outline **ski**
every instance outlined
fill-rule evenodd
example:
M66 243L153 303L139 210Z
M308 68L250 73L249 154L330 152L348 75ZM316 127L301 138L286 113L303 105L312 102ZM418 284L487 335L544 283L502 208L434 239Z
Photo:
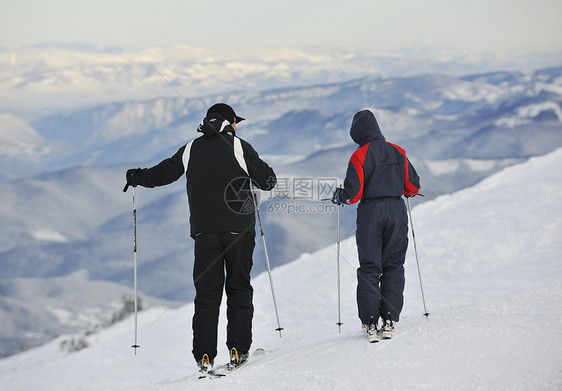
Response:
M246 360L235 366L234 366L229 363L221 365L214 369L211 369L208 373L208 377L213 378L218 378L226 376L231 373L241 368L246 366L248 362L252 360L252 357L262 356L265 355L265 350L262 348L257 348Z
M367 332L368 338L369 343L378 343L380 339L378 333L376 332L373 333Z
M376 343L383 340L389 340L393 338L394 334L394 328L390 329L385 329L383 328L375 331L367 330L363 330L367 335L369 343Z
M380 328L378 326L378 320L376 320L374 316L371 316L368 324L362 324L362 330L367 333L369 343L376 343L382 340L390 340L394 335L394 327L396 322L392 321L390 312L386 317L388 319L382 319L382 324Z
M393 328L389 330L387 329L381 329L379 333L380 337L380 339L385 340L391 340L394 335L394 328Z
M198 378L199 380L206 379L211 379L215 377L210 371L200 371L199 374Z

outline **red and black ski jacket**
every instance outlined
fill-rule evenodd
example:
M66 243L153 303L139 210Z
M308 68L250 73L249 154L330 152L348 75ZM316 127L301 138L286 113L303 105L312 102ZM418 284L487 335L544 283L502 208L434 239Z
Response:
M374 114L368 110L364 110L357 113L353 119L350 132L351 138L360 146L350 158L343 189L339 194L340 201L350 204L356 203L362 199L389 197L410 196L418 193L420 186L420 179L413 166L406 156L405 150L398 146L387 142L381 132Z
M140 170L136 177L138 184L145 187L152 187L165 185L175 181L185 174L187 181L186 185L190 212L191 237L195 237L199 234L214 232L225 232L244 233L255 235L254 197L251 191L250 178L254 186L266 191L272 189L276 183L276 177L272 168L260 158L258 154L249 143L237 137L233 128L222 116L214 113L204 119L198 129L203 135L182 146L174 155L153 167Z

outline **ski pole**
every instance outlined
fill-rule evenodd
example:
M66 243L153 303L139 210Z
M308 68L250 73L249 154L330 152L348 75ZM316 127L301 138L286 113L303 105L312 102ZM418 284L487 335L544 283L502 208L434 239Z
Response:
M428 317L429 314L427 310L426 305L423 288L422 282L419 262L416 242L414 229L411 211L410 201L409 198L411 197L406 197L408 209L409 214L413 240L415 252L417 267L419 279L423 305L424 309L424 316Z
M340 207L341 206L337 205L337 283L338 305L338 320L337 324L339 328L339 333L341 333L341 324L342 326L341 317L341 290L340 267ZM340 188L341 190L341 185Z
M137 282L137 230L136 207L136 189L137 188L133 187L133 242L134 264L133 268L134 282L134 343L131 348L134 348L134 353L136 356L136 350L140 347L137 342L138 329L137 325L138 305ZM127 183L122 191L126 192L129 186Z
M337 253L337 286L338 308L338 322L336 323L339 327L339 333L341 333L341 325L343 324L341 321L341 287L340 266L340 205L336 205L337 209L337 247L336 245ZM321 199L321 201L332 201L332 199L327 198L325 199ZM338 189L342 189L341 185ZM341 207L343 207L342 203Z
M277 305L276 298L272 276L266 243L262 222L258 203L257 196L250 178L250 185L254 200L254 203L256 207L261 236L262 238L265 256L272 295L277 322L278 328L275 330L279 332L280 338L282 338L282 333L280 332L284 329L280 325L280 323Z

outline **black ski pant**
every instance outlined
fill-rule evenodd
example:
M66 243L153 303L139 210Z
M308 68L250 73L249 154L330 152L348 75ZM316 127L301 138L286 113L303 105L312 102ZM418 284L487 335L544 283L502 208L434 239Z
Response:
M227 315L228 322L226 343L229 350L234 347L241 353L249 351L252 340L253 296L253 289L250 283L250 274L252 266L252 257L255 244L254 236L223 232L202 234L195 237L195 257L193 275L196 292L194 303L195 309L192 323L193 331L193 354L196 361L200 362L204 354L208 354L211 361L217 356L217 339L219 311L225 284L225 268L226 273Z
M368 324L372 315L376 321L379 317L386 319L389 312L393 321L398 321L403 305L403 294L405 282L404 271L405 257L408 245L408 220L406 206L401 197L386 197L362 200L357 210L357 222L356 241L360 266L357 271L357 294L358 314L363 324Z

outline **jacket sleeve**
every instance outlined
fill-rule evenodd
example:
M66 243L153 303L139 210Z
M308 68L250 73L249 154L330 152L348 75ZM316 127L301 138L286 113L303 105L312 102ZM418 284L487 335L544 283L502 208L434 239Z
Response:
M340 193L340 201L341 201L347 204L354 204L362 199L364 188L364 170L363 166L369 145L368 143L354 152L349 161L343 189Z
M171 157L162 161L158 164L150 168L144 168L136 175L136 179L139 185L150 188L169 184L180 178L185 172L184 164L182 159L186 146L184 145Z
M248 169L248 173L250 177L260 190L268 191L274 188L277 182L276 176L272 168L260 158L258 154L251 145L243 140L241 140L244 153L244 158Z
M411 163L407 157L405 157L406 161L405 168L405 173L404 196L411 196L418 193L420 188L420 179L414 167Z

